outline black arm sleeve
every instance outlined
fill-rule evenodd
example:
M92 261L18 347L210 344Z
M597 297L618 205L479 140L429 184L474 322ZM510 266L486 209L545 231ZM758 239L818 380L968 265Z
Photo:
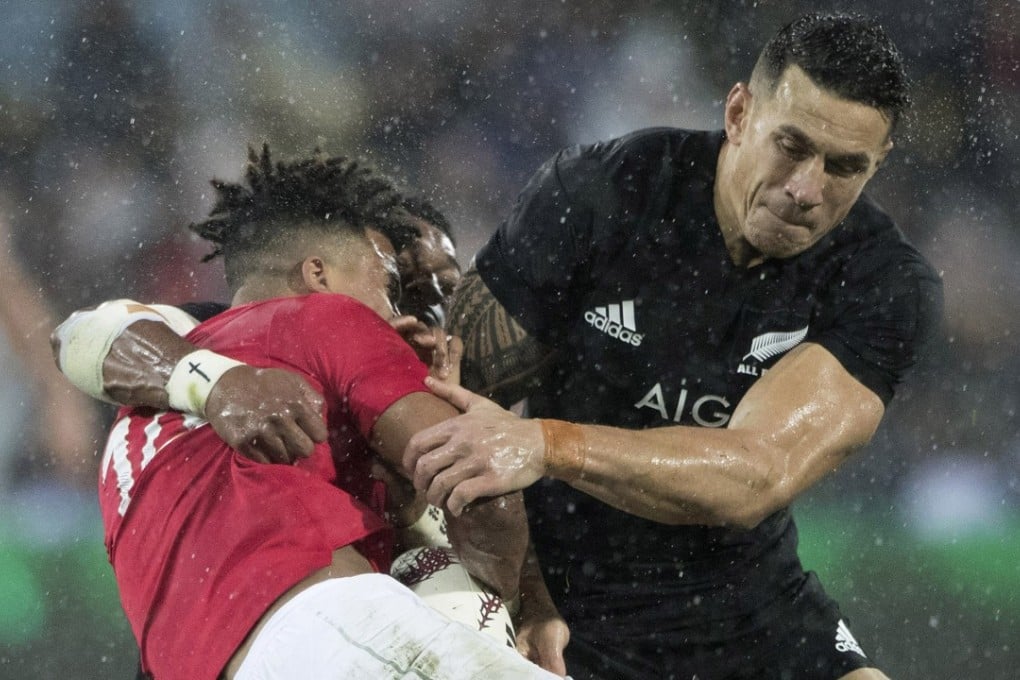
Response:
M908 245L902 242L877 244L854 257L834 291L827 307L833 317L819 336L809 339L827 348L856 379L873 391L887 404L892 398L896 387L937 335L941 324L943 299L941 280L928 263Z
M216 302L189 302L178 305L178 307L199 321L203 322L228 309L230 305Z

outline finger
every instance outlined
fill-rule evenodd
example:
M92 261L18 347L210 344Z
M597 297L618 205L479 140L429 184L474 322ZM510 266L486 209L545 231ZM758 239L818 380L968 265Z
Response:
M427 485L426 496L430 503L438 507L443 507L444 502L448 503L447 498L451 490L476 473L470 463L466 461L457 461L453 464L443 467L431 476L431 482ZM455 510L455 515L459 515L466 504L462 504ZM425 458L426 464L435 462Z
M412 315L404 315L390 320L390 324L397 332L403 336L413 334L427 328L425 324Z
M450 371L448 337L443 329L435 328L432 333L434 344L432 351L432 356L431 369L434 376L441 380L445 380L448 376Z
M325 442L328 437L328 428L321 414L321 410L317 410L313 411L304 404L300 404L295 407L294 422L312 442L319 443Z
M446 422L442 422L420 431L411 437L406 446L402 460L403 468L414 476L417 484L417 480L419 459L423 456L446 444L451 439L451 431Z
M498 494L493 485L482 477L470 476L461 472L455 476L451 474L451 478L459 478L463 480L456 484L447 496L447 507L458 517L467 505L478 499L493 496Z
M286 448L279 436L274 433L267 433L265 432L252 441L252 447L263 455L269 462L276 463L288 463L289 460Z
M272 461L263 454L262 451L255 446L255 440L250 440L235 448L236 451L246 458L259 463L271 463Z
M461 385L461 364L464 353L464 346L462 340L457 336L448 336L447 341L449 370L445 380L449 383L456 385Z
M558 645L552 648L544 649L539 655L542 662L540 665L545 669L560 676L565 676L567 671L565 660L563 656L563 646Z
M530 644L528 632L529 631L517 630L516 643L516 648L519 654L530 661L538 665L538 660L534 655L532 647Z
M425 380L426 386L435 394L463 412L468 411L471 407L488 401L488 400L458 385L453 385L436 380L428 376Z
M279 429L279 438L284 448L285 462L290 463L299 458L306 458L312 455L314 450L315 444L296 423L290 423Z

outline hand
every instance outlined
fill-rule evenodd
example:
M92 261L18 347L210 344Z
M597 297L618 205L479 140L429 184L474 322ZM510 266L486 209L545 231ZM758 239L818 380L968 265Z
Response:
M425 492L429 502L438 507L446 507L458 517L467 505L478 498L496 496L525 488L545 475L545 442L539 422L520 418L491 401L458 386L450 386L430 378L425 382L436 395L446 400L464 413L419 432L411 438L405 450L403 464L412 475L416 488Z
M206 418L219 436L231 447L252 460L267 463L293 463L297 458L310 456L316 443L326 442L328 431L323 416L324 399L301 376L282 369L268 368L261 369L243 365L234 367L223 374L210 393L206 403Z
M439 380L452 384L460 384L460 361L463 354L463 346L460 339L446 334L442 328L429 326L413 316L402 316L391 320L390 324L415 351L421 361L429 367L431 375Z
M518 652L533 663L550 672L560 676L566 676L566 667L563 652L568 643L570 634L567 624L555 611L527 613L523 602L520 620L517 626L516 642Z

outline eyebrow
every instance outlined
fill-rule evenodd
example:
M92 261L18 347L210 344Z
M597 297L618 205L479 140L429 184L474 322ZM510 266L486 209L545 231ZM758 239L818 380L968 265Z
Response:
M828 162L849 166L857 170L863 171L869 167L870 163L870 159L867 154L861 153L851 153L842 155L830 156L827 158ZM818 147L805 133L795 126L787 124L778 127L779 132L791 138L797 143L802 145L808 150L813 153L819 153Z

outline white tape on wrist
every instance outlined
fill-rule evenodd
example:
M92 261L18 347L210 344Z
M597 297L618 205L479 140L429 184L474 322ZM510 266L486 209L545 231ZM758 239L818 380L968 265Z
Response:
M191 353L182 358L174 368L166 385L166 389L170 406L175 409L205 418L205 405L211 391L223 374L232 368L245 364L241 362L208 350L201 349Z
M96 309L76 312L54 330L54 334L60 342L59 367L71 383L87 394L95 398L111 402L104 389L103 364L112 344L128 326L142 320L165 321L164 317L153 309L129 299L120 299L101 304Z

